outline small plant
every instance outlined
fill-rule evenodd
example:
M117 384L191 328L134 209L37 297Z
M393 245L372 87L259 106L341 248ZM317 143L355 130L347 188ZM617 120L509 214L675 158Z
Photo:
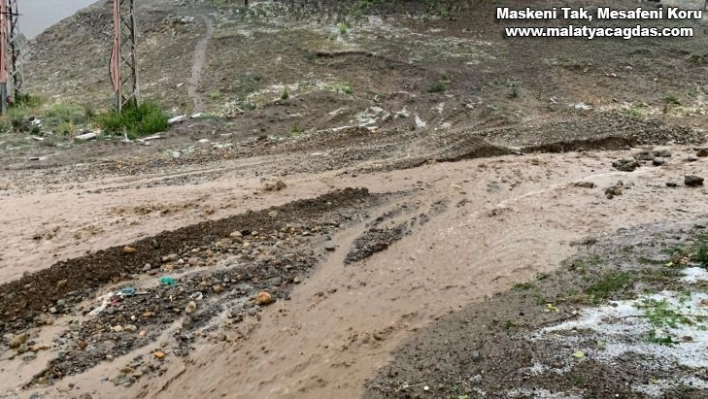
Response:
M280 100L285 100L289 99L289 92L287 88L288 87L285 87L282 92L280 98L282 99Z
M340 35L346 35L348 31L349 27L345 22L342 22L338 24L338 31Z
M668 336L663 336L655 330L651 330L648 334L645 340L650 343L658 344L666 346L672 346L679 343L674 341L672 337L667 335Z
M428 87L427 92L430 93L440 93L445 92L446 88L444 82L440 81L436 81Z
M609 272L604 275L597 281L585 289L586 294L591 295L596 303L610 298L612 294L627 287L632 282L632 278L627 272Z
M75 124L70 121L67 121L60 124L58 129L61 134L69 136L73 136L75 135L77 130Z
M336 84L332 86L332 87L334 91L340 94L344 94L349 95L353 94L353 90L351 86L344 84Z
M292 126L289 133L290 135L290 137L296 137L302 134L304 131L298 124Z
M708 268L708 243L701 243L698 247L695 252L691 257L692 261L699 263L700 266L704 268Z
M37 107L43 103L40 97L27 94L18 94L14 100L14 105L12 106L18 107L22 107L33 108Z
M536 275L536 279L540 281L548 279L551 276L547 273L537 273Z
M113 134L122 134L126 132L129 138L134 139L141 136L157 133L166 130L168 126L168 115L154 103L146 102L137 106L133 104L126 105L123 109L122 113L113 110L97 115L96 120L98 124L108 133Z
M217 91L210 92L208 95L209 98L213 100L217 100L217 99L221 98L222 94L221 93L219 90L215 90Z
M43 113L42 117L44 125L51 127L58 127L60 131L69 124L74 125L85 123L88 119L86 114L86 110L83 106L73 103L55 103L48 107Z
M667 95L666 95L664 99L665 103L669 105L680 105L680 103L676 95L671 93Z
M517 84L512 82L509 86L509 97L512 98L518 98L519 94L518 88Z
M530 290L535 288L535 286L534 284L529 282L524 282L526 283L519 283L515 284L513 288L517 290Z
M439 80L442 81L447 82L450 80L449 77L448 72L444 70L441 70L439 73Z

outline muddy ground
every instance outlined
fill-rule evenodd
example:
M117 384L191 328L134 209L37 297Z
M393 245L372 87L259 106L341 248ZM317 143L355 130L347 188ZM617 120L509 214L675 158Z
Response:
M620 351L608 332L566 325L606 311L609 300L643 300L666 289L689 291L700 306L705 284L699 281L707 190L694 176L708 177L706 134L706 41L703 22L687 22L697 33L692 40L502 40L491 2L374 3L326 1L292 9L293 2L257 2L246 9L227 2L149 1L139 3L142 94L183 119L149 142L104 136L82 143L48 128L32 133L1 133L0 217L4 247L0 257L0 397L46 398L227 397L231 398L412 397L702 397L705 336L688 328L702 325L703 319L677 320L673 338L655 334L644 346L648 325L619 326L635 332L619 337L635 351ZM111 104L107 70L110 10L102 1L33 39L27 69L28 88L49 101L74 101L96 111ZM616 302L620 320L649 319L632 303ZM599 295L593 287L609 273L625 273L616 288ZM685 347L699 354L682 363L666 360L686 353ZM665 316L677 309L653 306ZM619 376L600 384L603 375Z

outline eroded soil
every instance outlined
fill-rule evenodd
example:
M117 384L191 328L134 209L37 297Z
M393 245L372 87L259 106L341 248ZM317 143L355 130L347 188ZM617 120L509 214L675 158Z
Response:
M449 2L449 19L423 5L374 5L344 29L336 23L351 13L352 2L335 2L287 10L283 2L251 4L249 12L238 6L188 1L178 5L154 0L140 4L143 94L187 118L154 140L129 142L109 137L83 144L47 131L39 139L20 133L1 134L0 237L0 278L0 397L66 398L205 397L256 398L445 397L514 394L530 396L562 391L572 397L643 396L636 388L667 379L672 372L703 381L705 376L678 367L656 372L630 356L620 365L599 362L590 348L565 347L563 342L525 339L539 328L578 318L592 305L580 294L616 262L638 273L661 271L663 266L638 262L639 258L657 259L645 237L698 223L708 214L705 187L684 185L685 175L708 176L705 146L705 66L691 56L708 52L702 29L692 41L555 41L553 46L501 39L488 2ZM35 91L100 107L109 98L104 61L110 11L103 2L58 25L33 41L28 83ZM657 248L697 235L700 228L653 238ZM567 258L601 256L584 274L568 269ZM662 394L697 396L696 387L666 386ZM84 49L71 63L59 63L80 40ZM619 254L611 242L625 240L638 249ZM57 87L54 68L77 75ZM531 288L494 296L540 275ZM620 159L636 160L630 172L612 167ZM638 289L635 284L605 299L621 299ZM623 377L600 385L594 377L612 373ZM599 242L577 254L580 242L590 236ZM655 278L647 288L656 290L675 283ZM678 104L666 107L667 95L678 96ZM585 360L572 360L582 348ZM533 372L510 372L528 366ZM567 292L576 289L577 303Z

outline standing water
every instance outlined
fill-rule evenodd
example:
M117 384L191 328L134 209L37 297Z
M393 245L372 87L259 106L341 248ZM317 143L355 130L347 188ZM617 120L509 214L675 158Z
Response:
M96 0L18 0L18 6L20 15L19 20L19 24L20 30L27 39L32 38L58 22L74 14L79 10L88 6L96 2Z

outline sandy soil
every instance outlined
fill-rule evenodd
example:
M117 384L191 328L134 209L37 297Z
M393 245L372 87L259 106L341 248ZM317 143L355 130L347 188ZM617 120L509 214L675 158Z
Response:
M205 116L176 123L156 141L124 143L111 137L83 144L45 132L41 141L19 132L0 135L5 155L0 162L0 236L5 248L0 255L0 397L102 398L169 397L288 398L357 397L370 394L374 382L413 351L404 345L412 336L443 343L455 334L423 335L445 315L463 310L540 273L549 273L579 249L571 243L649 224L689 223L708 213L705 188L685 186L684 175L708 176L705 153L705 66L691 56L708 51L704 35L689 44L666 41L586 43L559 42L538 58L539 46L498 39L499 26L471 11L471 2L450 2L455 19L430 18L431 10L408 4L408 9L385 5L344 33L333 15L350 9L288 11L256 5L245 14L242 8L189 2L179 6L154 1L142 7L145 95L178 113L205 112ZM100 106L104 94L101 59L88 53L101 54L106 11L100 4L51 29L33 42L32 88L42 93ZM77 77L57 88L50 61L83 37L94 37L75 61ZM638 158L636 171L618 171L613 161ZM665 149L658 166L641 152ZM609 199L605 189L622 180L622 193ZM665 106L668 92L677 92L679 105ZM318 23L303 23L314 13L323 17ZM174 23L180 16L194 16L194 22ZM434 82L443 83L444 92L429 89ZM173 277L176 284L162 284L160 277ZM599 48L613 55L597 58Z

